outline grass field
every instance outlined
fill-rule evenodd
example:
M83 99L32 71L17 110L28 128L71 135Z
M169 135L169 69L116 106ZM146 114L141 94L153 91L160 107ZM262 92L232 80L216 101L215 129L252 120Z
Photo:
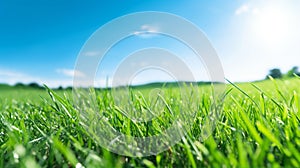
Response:
M300 167L300 103L299 99L300 91L300 78L280 80L271 80L249 83L227 84L222 105L220 116L212 133L207 139L201 142L201 124L211 107L213 101L209 95L209 86L199 86L199 100L195 100L197 111L192 128L180 142L164 152L154 156L132 158L118 155L110 152L100 146L97 142L86 130L82 125L72 102L71 91L38 90L25 88L15 88L0 84L0 167L135 167L262 167ZM96 91L97 103L104 110L110 122L120 131L124 133L138 136L151 135L161 131L163 127L167 127L172 117L170 111L178 113L180 100L174 92L179 92L173 87L172 89L166 88L165 101L163 105L161 116L156 120L152 121L152 128L148 129L145 124L135 125L127 118L121 115L111 99L109 92L105 90ZM142 105L141 100L135 99L137 105ZM144 88L144 93L151 88ZM145 104L139 107L146 108ZM190 105L185 103L184 107Z

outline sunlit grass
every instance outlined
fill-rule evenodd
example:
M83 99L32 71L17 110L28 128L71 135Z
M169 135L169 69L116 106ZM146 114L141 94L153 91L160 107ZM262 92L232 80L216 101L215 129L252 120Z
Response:
M300 78L282 80L270 80L251 83L231 84L227 85L220 116L212 133L207 139L201 141L203 119L211 109L212 99L208 90L208 86L199 86L199 100L192 100L197 102L197 111L192 128L180 142L166 151L154 156L132 158L118 155L110 152L103 148L99 144L87 131L81 122L79 113L74 105L70 91L65 93L49 90L13 90L0 91L0 123L0 167L116 167L130 166L147 167L247 167L300 167L300 103L299 99L300 91ZM171 112L175 113L179 111L180 101L178 94L172 94L176 89L171 90L166 89L163 96L165 101L159 101L164 108L154 107L161 110L160 116L150 123L145 122L136 124L127 118L121 113L122 103L118 105L113 102L110 92L106 90L96 90L97 103L101 109L105 109L107 118L114 127L125 134L140 136L145 136L157 134L172 121ZM151 100L141 96L138 92L133 92L133 106L139 110L146 110L151 104ZM141 92L150 93L149 88Z

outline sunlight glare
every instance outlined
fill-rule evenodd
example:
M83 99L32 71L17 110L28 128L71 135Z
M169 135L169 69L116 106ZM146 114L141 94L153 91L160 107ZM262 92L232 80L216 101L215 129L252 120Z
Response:
M272 47L277 47L283 44L288 41L288 38L290 34L290 28L291 24L289 14L288 16L288 11L283 9L282 7L276 7L272 6L274 7L268 7L264 8L258 12L256 13L254 22L253 24L254 28L254 32L257 37L262 44L262 45Z

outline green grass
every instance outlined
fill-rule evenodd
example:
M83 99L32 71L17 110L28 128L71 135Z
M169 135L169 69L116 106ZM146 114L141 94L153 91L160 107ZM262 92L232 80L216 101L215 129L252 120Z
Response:
M135 124L119 112L126 103L116 104L112 101L112 96L108 90L96 90L97 104L112 125L119 131L129 135L146 136L158 134L164 128L170 126L173 117L180 112L180 108L197 110L191 129L181 141L166 151L154 156L132 158L118 155L110 152L103 148L99 144L87 131L80 121L78 113L72 99L70 91L65 92L61 91L25 89L0 85L0 167L135 167L257 167L300 167L300 103L299 99L300 91L300 78L280 80L270 80L251 83L227 84L220 117L212 134L202 142L201 137L203 131L202 124L212 106L212 101L210 94L210 86L199 86L199 100L191 99L189 104L180 104L180 99L177 87L165 88L163 97L164 102L159 101L164 108L159 108L162 112L159 117L153 120L150 125L146 123ZM138 92L133 92L132 99L134 103L134 107L146 111L153 101L140 96ZM148 94L152 87L139 88L142 93ZM197 106L191 106L194 102Z

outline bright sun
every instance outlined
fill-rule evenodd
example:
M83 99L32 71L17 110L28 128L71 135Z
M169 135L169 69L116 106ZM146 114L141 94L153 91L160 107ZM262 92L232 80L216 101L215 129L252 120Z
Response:
M256 13L253 25L254 32L257 37L255 38L259 39L261 43L268 46L273 47L283 44L287 41L290 33L290 26L291 22L290 21L290 17L287 10L285 10L279 7L267 7L260 10Z

